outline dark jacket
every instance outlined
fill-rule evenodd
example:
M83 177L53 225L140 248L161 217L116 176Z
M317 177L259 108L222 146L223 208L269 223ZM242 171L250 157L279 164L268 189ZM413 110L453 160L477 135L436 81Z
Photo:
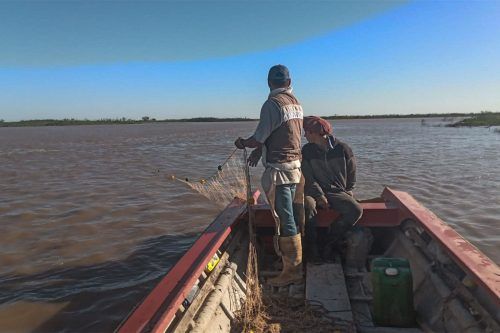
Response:
M302 169L305 179L305 194L314 198L318 198L326 193L331 192L337 193L350 191L354 188L356 180L356 162L351 148L346 144L338 140L332 136L329 136L329 147L327 151L322 150L318 145L311 143L306 144L302 149Z

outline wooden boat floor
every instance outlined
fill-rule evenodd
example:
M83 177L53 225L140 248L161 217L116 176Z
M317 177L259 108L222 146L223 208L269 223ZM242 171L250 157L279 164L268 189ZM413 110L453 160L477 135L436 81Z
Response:
M307 264L305 296L307 303L313 307L317 305L322 307L329 317L335 318L344 321L353 321L353 316L350 303L341 263L331 263L327 264L317 265Z
M395 332L412 333L424 332L419 328L415 327L406 328L400 327L389 327L375 326L371 316L370 305L373 300L371 294L372 290L370 282L370 273L365 269L362 271L354 271L349 270L345 273L339 256L334 263L312 264L306 264L305 300L308 304L313 307L317 304L319 310L324 312L325 316L338 322L357 322L358 326L357 331L367 333Z

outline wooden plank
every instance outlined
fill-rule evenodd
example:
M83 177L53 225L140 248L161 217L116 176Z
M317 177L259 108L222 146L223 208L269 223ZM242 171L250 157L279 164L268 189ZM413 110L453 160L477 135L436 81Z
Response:
M352 321L353 317L350 303L345 281L342 267L340 263L334 263L330 264L315 265L307 264L306 281L306 300L311 306L319 305L323 307L329 317L336 318L347 321Z

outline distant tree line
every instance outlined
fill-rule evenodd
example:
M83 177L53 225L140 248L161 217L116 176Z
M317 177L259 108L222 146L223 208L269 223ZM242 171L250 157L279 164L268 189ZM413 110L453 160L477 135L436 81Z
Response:
M154 122L223 122L246 121L253 121L257 119L243 118L225 118L205 117L201 117L181 119L172 119L158 120L154 118L150 118L149 116L143 116L140 120L136 120L124 117L112 119L110 118L104 118L95 120L67 118L61 119L49 119L29 120L25 120L9 122L5 122L4 120L0 120L0 127L13 127L36 126L60 126L83 125L115 124L138 124Z
M51 119L27 120L7 122L0 118L0 127L44 126L90 125L109 124L139 124L155 122L226 122L255 121L259 119L235 117L231 118L201 117L178 119L170 119L158 120L145 115L141 119L137 120L123 117L121 118L103 118L95 120L67 118L63 119ZM418 114L400 115L396 114L380 115L340 115L322 116L323 118L331 120L354 119L374 119L397 118L434 118L439 117L449 119L454 117L467 118L459 122L448 125L453 127L464 126L500 126L500 112L483 111L480 113L452 113L430 114Z
M166 119L161 121L164 122L228 122L249 121L255 121L259 119L245 118L240 118L236 117L232 118L226 118L206 117L194 117L196 118L175 119Z
M6 122L4 121L0 122L0 126L5 127L13 127L36 126L60 126L83 125L110 124L131 124L140 123L144 122L123 117L122 118L112 119L105 118L96 120L82 119L67 118L63 119L49 119L29 120L25 120L10 122Z
M427 114L397 114L375 115L340 115L322 116L322 118L333 120L338 119L336 120L343 119L375 119L398 118L442 118L465 117L469 117L475 114L473 113L429 113Z

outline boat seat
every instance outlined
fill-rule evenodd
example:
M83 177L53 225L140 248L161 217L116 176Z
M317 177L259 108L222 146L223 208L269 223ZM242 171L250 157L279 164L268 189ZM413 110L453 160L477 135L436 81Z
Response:
M363 215L357 224L361 226L372 227L385 227L398 226L400 223L398 207L388 202L362 202L360 203L363 208ZM254 206L255 214L255 225L258 227L274 227L274 221L271 215L270 209L268 204L258 204ZM318 209L317 222L317 227L327 227L339 217L339 213L332 209Z

